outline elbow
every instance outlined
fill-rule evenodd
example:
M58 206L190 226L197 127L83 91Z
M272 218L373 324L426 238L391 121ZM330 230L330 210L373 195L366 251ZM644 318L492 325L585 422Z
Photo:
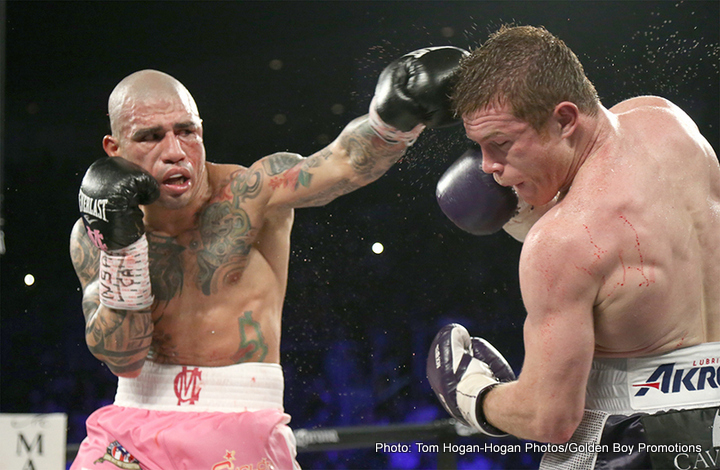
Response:
M139 371L127 372L112 372L119 377L122 377L126 379L136 379L140 375L140 371L138 370Z
M144 358L140 360L130 364L120 365L114 365L106 362L106 364L113 374L119 377L128 378L132 379L137 378L140 374L145 361Z
M118 377L127 378L133 379L138 377L141 373L141 369L134 370L130 371L117 371L110 367L111 372Z
M535 425L532 439L536 441L554 444L561 444L569 441L579 426L583 416L583 410L575 410L573 411L565 410L565 412L558 413L552 416L542 416Z
M553 444L562 444L568 442L572 437L579 424L579 423L573 425L564 423L552 429L547 430L545 434L545 438L540 441Z

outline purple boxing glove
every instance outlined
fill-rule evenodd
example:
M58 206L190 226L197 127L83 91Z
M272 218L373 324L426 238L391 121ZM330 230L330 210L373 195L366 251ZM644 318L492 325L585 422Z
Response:
M479 150L472 148L466 151L456 162L452 164L439 180L436 190L436 197L439 205L447 217L461 229L475 235L488 235L499 231L516 213L518 205L518 199L513 189L499 185L491 175L482 171L482 155Z
M482 396L501 382L516 380L514 372L502 355L489 343L485 339L471 337L465 328L458 324L449 324L442 328L433 340L426 365L426 372L432 388L445 409L457 420L488 435L498 437L507 434L487 423L482 412Z

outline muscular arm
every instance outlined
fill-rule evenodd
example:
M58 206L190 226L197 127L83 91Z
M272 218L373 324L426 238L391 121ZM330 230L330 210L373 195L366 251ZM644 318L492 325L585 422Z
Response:
M281 153L268 156L253 165L249 171L259 173L258 178L267 179L262 190L266 193L269 207L307 207L324 205L338 197L375 181L387 171L406 151L406 144L402 143L391 144L378 137L369 126L367 116L353 120L329 146L306 158L293 154Z
M105 363L115 375L126 377L135 377L139 374L151 344L153 327L150 310L129 311L110 309L100 304L98 275L100 258L100 252L89 240L82 222L78 221L73 228L71 236L70 249L72 261L83 291L82 307L86 322L85 336L87 345L94 356Z
M569 440L582 418L585 402L585 391L594 351L593 306L598 286L591 269L592 261L564 230L554 229L539 236L537 231L532 232L524 244L520 265L520 282L527 315L524 330L525 359L521 373L517 381L499 386L487 394L483 409L489 422L502 430L519 437L544 442L560 443Z

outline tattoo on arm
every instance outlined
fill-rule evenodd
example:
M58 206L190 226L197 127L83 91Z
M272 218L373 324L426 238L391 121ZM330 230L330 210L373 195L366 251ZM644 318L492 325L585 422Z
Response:
M143 363L152 339L153 326L150 313L144 312L129 312L101 307L99 296L99 287L98 276L100 252L90 241L85 233L82 224L76 224L71 237L71 257L77 274L83 288L82 310L86 321L85 338L89 349L94 356L106 363L111 370L117 374L139 369Z
M290 187L296 190L301 186L306 187L310 186L312 175L308 170L321 164L312 157L305 159L296 154L284 153L275 153L262 160L264 170L270 177L269 186L273 188L284 187Z
M369 181L374 181L387 171L396 161L400 159L407 149L405 145L395 144L389 144L378 137L370 127L367 119L358 118L355 125L350 132L343 132L340 137L341 144L346 150L349 156L351 164L356 173Z
M94 246L85 232L85 229L82 223L78 222L73 229L71 237L70 248L71 259L77 275L83 288L95 278L98 276L99 267L100 251Z
M274 154L273 154L262 160L263 167L268 176L275 176L296 165L303 160L301 156L296 154L284 152L279 152Z
M350 123L338 138L339 147L352 170L354 176L337 180L333 185L294 202L294 207L304 207L325 205L340 196L353 191L379 178L404 154L407 147L402 144L389 144L378 137L371 129L365 117L361 117ZM281 176L288 180L292 179L296 189L301 185L310 186L312 175L311 169L317 168L335 156L333 152L338 146L330 146L307 158L294 174L292 169ZM288 185L284 179L275 183Z
M86 319L85 339L89 349L95 357L106 363L113 372L120 373L139 369L142 365L146 356L152 340L153 326L150 313L146 312L135 312L105 308L100 306L98 291L98 282L94 282L88 285L83 301L83 308Z

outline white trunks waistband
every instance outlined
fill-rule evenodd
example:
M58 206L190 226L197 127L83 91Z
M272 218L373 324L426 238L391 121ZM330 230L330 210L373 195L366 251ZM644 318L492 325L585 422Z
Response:
M222 367L204 367L157 364L146 360L139 377L133 379L119 377L114 405L163 411L212 412L231 412L254 411L265 409L276 409L283 410L283 400L284 380L281 366L277 364L263 363L246 363Z
M661 411L706 407L720 405L720 342L702 344L677 350L661 355L638 358L603 358L594 360L588 382L586 398L586 408L627 415L639 412L651 413Z

